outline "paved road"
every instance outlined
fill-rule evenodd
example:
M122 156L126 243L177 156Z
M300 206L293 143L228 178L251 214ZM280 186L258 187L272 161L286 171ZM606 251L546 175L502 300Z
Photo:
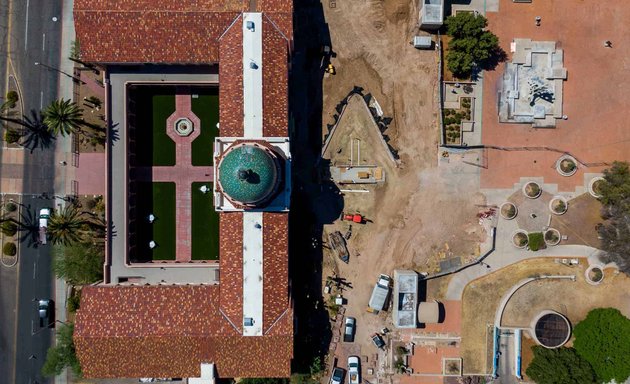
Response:
M40 377L39 373L51 340L52 331L48 330L37 333L39 325L36 308L33 298L49 298L53 296L53 279L50 266L50 254L48 246L36 248L23 246L20 253L20 263L10 271L3 267L0 273L0 321L0 383L12 383L51 382ZM59 73L42 65L36 66L35 61L57 69L60 60L61 2L48 0L0 0L0 31L2 38L0 73L5 73L9 59L19 84L23 104L26 112L44 107L57 97ZM43 151L36 151L25 159L23 191L40 195L43 191L53 195L54 166L54 147ZM31 208L32 214L44 206L52 206L52 201L33 198L26 196L23 203ZM2 80L2 96L7 93Z

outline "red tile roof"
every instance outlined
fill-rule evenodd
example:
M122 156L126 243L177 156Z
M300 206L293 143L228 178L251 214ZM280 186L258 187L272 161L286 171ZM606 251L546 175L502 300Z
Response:
M255 337L241 336L228 322L218 309L219 286L186 286L92 286L83 288L81 309L77 312L74 339L78 357L85 377L199 377L201 362L214 362L219 377L286 377L290 375L290 362L292 357L293 339L292 317L288 316L274 328L273 334Z
M215 63L219 60L218 47L218 39L225 30L244 8L241 0L110 0L76 0L74 6L74 15L76 34L80 43L82 60L89 62L106 63L173 63L192 64Z
M228 317L231 322L237 329L241 330L243 322L242 306L243 302L243 216L241 212L219 213L219 224L220 230L219 235L221 240L220 247L220 308L224 315Z
M262 54L263 58L263 136L268 137L281 137L288 136L288 46L289 42L267 17L263 17L263 37L262 35L264 49Z
M263 285L263 321L265 333L275 325L279 318L288 312L289 304L289 299L288 284L289 280L288 271L288 214L284 213L275 213L263 212L263 272L264 276Z
M242 137L244 133L243 122L244 111L243 102L243 71L242 67L243 49L242 43L243 35L243 20L241 16L231 26L220 39L220 49L219 56L220 60L219 71L220 93L219 91L220 127L220 134L224 137Z

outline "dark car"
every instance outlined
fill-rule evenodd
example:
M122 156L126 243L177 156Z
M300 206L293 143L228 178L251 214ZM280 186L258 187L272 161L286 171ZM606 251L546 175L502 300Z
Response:
M354 340L355 328L356 319L352 317L346 317L345 322L345 326L343 340L345 342L353 342Z
M373 343L376 347L380 349L384 349L386 344L385 343L383 339L379 334L375 333L376 334L373 334L371 338Z
M343 368L335 367L333 371L330 381L330 384L343 384L344 382L345 371Z
M46 326L50 328L54 328L54 304L53 300L47 299L40 299L38 302L38 307L39 319L40 327L44 327Z

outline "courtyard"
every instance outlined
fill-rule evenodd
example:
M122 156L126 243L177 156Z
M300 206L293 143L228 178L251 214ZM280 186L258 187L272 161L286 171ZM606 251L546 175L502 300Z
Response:
M218 87L166 86L133 86L129 91L131 108L129 114L130 128L128 140L131 154L129 155L130 183L138 185L129 193L135 195L135 203L129 212L135 216L131 229L137 233L137 244L130 252L130 259L134 262L169 261L186 262L218 259L218 215L214 209L212 199L212 184L213 143L218 134Z

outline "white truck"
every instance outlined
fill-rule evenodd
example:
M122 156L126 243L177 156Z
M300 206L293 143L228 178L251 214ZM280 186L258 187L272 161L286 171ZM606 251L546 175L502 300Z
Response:
M387 303L389 296L390 291L391 277L384 274L380 274L379 278L373 289L368 305L368 312L378 313L379 311L383 310Z

